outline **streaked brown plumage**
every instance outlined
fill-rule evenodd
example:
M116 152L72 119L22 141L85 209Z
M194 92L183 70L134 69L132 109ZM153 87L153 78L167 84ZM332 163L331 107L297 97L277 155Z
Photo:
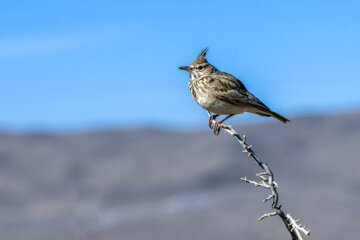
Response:
M218 126L224 121L235 114L240 114L244 112L254 113L262 116L273 117L285 123L290 120L271 110L262 102L247 90L243 83L235 77L225 72L222 72L218 70L207 61L205 57L208 49L204 49L190 66L179 67L180 69L188 71L190 74L189 89L192 96L198 104L210 113L211 112L216 114L209 118L209 124L213 129L216 134L219 130ZM219 115L228 115L227 117L211 126L211 122Z

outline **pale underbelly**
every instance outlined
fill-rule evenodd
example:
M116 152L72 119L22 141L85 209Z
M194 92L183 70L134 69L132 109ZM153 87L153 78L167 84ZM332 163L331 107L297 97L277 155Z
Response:
M197 101L198 104L205 109L210 112L221 115L238 114L245 112L245 109L241 107L237 106L234 105L227 102L216 100L216 101L206 96L198 96Z

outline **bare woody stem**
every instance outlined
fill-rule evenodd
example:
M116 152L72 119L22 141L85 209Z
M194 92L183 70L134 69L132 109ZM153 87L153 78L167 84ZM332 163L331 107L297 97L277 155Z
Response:
M256 175L260 180L259 182L249 180L245 177L240 179L246 182L254 185L257 187L263 187L271 190L271 194L265 199L262 201L264 202L272 200L272 208L273 212L262 215L258 220L259 222L265 218L278 215L281 218L285 225L293 240L303 240L301 233L302 233L308 236L310 235L310 230L306 230L305 226L297 223L301 220L294 220L290 214L291 213L286 213L280 208L282 207L279 203L279 198L277 190L278 184L274 181L274 177L273 173L267 163L262 162L256 155L252 149L252 145L248 145L246 142L246 136L241 137L230 125L222 125L217 125L227 133L231 135L240 143L244 150L242 151L248 154L248 157L252 158L255 162L255 163L264 171ZM214 119L212 123L215 123Z

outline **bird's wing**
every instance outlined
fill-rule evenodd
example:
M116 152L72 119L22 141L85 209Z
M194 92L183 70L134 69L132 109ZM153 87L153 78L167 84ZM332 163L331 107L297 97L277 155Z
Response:
M234 82L237 86L239 88L243 90L247 91L247 90L243 83L238 79L232 75L225 72L217 71L219 72L214 73L214 76L216 76L220 79L224 80L225 81Z
M229 103L237 106L246 107L259 108L264 110L268 110L269 108L255 96L249 92L247 90L243 83L235 77L229 74L222 72L215 74L207 75L200 79L200 81L204 81L202 85L206 88L211 95L218 99Z

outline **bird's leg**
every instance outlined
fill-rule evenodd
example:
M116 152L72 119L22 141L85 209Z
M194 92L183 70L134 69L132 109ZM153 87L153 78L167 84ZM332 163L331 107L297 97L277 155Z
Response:
M216 119L219 115L220 114L211 115L210 111L209 113L209 122L208 123L210 128L212 128L213 123L211 122L215 121L216 123Z
M226 120L235 115L233 114L231 114L229 115L225 118L218 122L220 124L221 124Z
M213 130L214 130L214 134L217 135L218 135L220 131L220 127L223 122L233 116L235 115L233 114L228 115L226 118L225 118L218 122L216 120L215 122L212 126Z

